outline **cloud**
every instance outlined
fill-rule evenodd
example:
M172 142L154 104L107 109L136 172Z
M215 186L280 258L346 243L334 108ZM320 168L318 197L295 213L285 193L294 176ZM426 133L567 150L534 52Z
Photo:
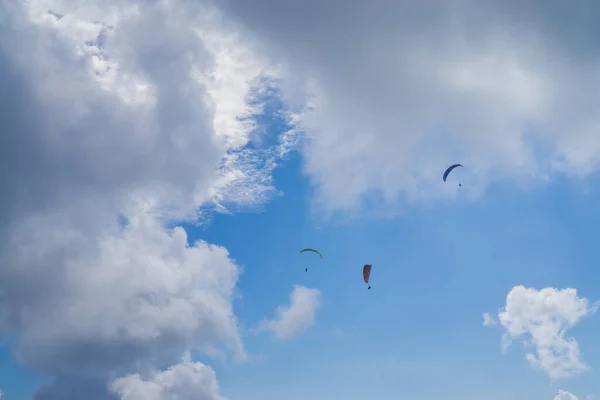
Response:
M111 384L111 391L118 394L121 400L163 400L174 399L227 400L219 394L219 388L215 372L209 367L201 363L188 361L172 366L167 371L154 372L145 380L138 373L117 379Z
M554 398L554 400L579 400L578 397L566 391L560 390L559 390L557 395Z
M265 101L274 95L270 68L249 37L242 35L207 1L182 1L173 6L167 1L54 1L0 2L0 83L0 117L3 121L0 150L0 236L0 334L10 344L19 362L55 379L36 393L35 399L76 398L111 399L106 385L116 377L146 376L145 381L163 380L172 375L148 374L177 364L183 352L192 351L211 356L222 354L243 358L245 354L232 306L232 296L240 271L224 248L201 241L190 243L183 228L168 228L178 221L195 221L208 211L233 212L263 204L275 192L270 173L296 142L291 127L270 146L250 147ZM189 364L172 369L178 376Z
M497 321L487 312L483 314L484 323L483 321L483 325L485 326L493 326L497 324Z
M276 339L281 340L287 340L304 331L314 324L316 311L319 306L320 298L320 290L309 288L295 284L290 295L290 301L289 305L282 305L277 308L275 319L263 319L254 330L255 334L266 331L271 331Z
M170 363L188 349L207 350L224 346L243 356L243 350L231 304L232 293L239 273L237 265L229 259L226 249L200 241L188 247L186 233L181 227L167 233L152 217L143 215L130 219L128 226L118 235L107 235L89 243L78 243L71 239L78 231L62 231L63 238L52 234L52 225L35 222L23 228L24 232L14 240L21 244L27 237L39 244L34 253L29 249L13 253L12 266L6 274L14 284L3 306L5 329L14 336L13 347L19 360L46 374L89 377L100 375L105 371L127 371L142 362ZM50 264L36 279L28 280L29 271L18 271L29 267ZM80 245L80 250L68 252L73 243ZM44 238L53 238L47 245L40 245ZM54 252L66 253L67 257L59 258Z
M467 197L477 196L491 183L506 180L513 182L544 182L554 173L587 174L597 170L600 159L600 143L596 140L600 121L596 111L600 105L598 43L593 39L599 30L593 17L600 9L596 4L581 4L564 7L557 2L541 7L512 0L499 2L470 0L423 2L414 0L369 2L341 0L325 2L314 0L298 1L234 0L228 2L228 11L263 41L265 52L285 65L281 69L282 88L289 103L305 108L298 121L310 139L304 148L305 170L318 190L318 204L328 210L352 210L363 201L373 200L392 207L403 201L425 201L456 194L457 185L441 183L441 173L453 162L463 162L461 193Z
M541 369L547 373L551 379L567 378L589 370L588 366L582 362L578 344L574 338L565 337L566 331L577 324L582 318L593 313L597 310L597 305L592 305L587 299L578 297L576 289L571 288L560 290L553 288L546 288L539 290L516 285L507 295L505 307L499 312L498 317L499 322L506 331L503 336L503 349L508 348L513 340L521 337L525 337L524 345L535 347L535 353L526 352L526 357L530 364Z

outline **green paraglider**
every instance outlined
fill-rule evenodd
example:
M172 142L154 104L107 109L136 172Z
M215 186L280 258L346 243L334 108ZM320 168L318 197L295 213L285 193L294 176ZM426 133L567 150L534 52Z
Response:
M306 248L302 250L301 249L300 253L307 252L313 252L319 255L322 260L323 256L318 250L317 250L310 248ZM307 272L308 268L307 269L306 267L305 272Z

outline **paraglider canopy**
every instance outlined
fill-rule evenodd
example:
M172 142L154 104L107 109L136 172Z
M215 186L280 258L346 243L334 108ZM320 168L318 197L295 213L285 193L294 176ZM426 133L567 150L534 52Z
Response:
M310 248L306 248L302 250L301 249L300 253L307 252L307 251L312 252L313 252L319 255L321 259L323 258L322 254L318 251L314 249Z
M319 255L321 259L323 258L322 254L318 251L314 249L310 248L306 248L302 250L301 249L300 253L307 252L313 252ZM307 269L309 268L305 268L305 272L307 272Z
M363 276L364 282L368 284L370 276L372 266L368 264L365 264L363 268ZM369 284L368 289L371 289L371 287Z
M463 165L461 164L454 164L452 165L446 169L443 175L443 181L446 182L447 178L451 171L458 167L463 167Z

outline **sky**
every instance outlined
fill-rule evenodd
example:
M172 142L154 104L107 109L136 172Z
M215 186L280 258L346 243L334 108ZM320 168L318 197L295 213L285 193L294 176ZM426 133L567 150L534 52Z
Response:
M591 400L600 397L600 348L597 343L600 278L596 228L600 224L599 53L600 5L594 2L454 0L450 1L264 0L0 0L0 365L0 398L11 400L273 400L328 399ZM361 273L365 263L373 265L369 291ZM442 182L447 165L463 163ZM299 252L306 247L317 248L324 256Z

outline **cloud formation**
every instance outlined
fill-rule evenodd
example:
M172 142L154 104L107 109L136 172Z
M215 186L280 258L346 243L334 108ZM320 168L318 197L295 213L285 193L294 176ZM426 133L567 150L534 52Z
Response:
M257 333L267 331L271 331L277 340L287 340L305 331L314 324L316 312L320 303L320 290L309 288L299 285L294 285L292 292L290 294L290 300L289 305L281 305L276 310L276 316L272 319L263 319L253 331Z
M206 383L206 394L218 399L214 376L202 364L179 364L182 353L192 351L211 356L222 353L243 359L244 350L232 308L232 296L240 270L224 248L199 241L191 244L184 229L169 227L179 220L194 221L211 211L228 212L259 206L274 193L271 171L295 143L293 128L278 138L273 146L249 146L266 102L276 94L269 65L254 48L254 44L226 22L210 2L182 1L175 5L162 1L30 1L0 2L0 117L3 122L0 152L0 244L0 333L12 347L18 361L55 380L35 393L38 400L73 398L104 399L148 393L183 393ZM107 386L112 382L117 391L111 394Z
M138 374L134 374L115 380L111 385L111 391L118 393L120 400L157 400L180 399L215 400L228 400L219 394L219 388L215 373L210 367L198 362L194 363L188 361L172 366L167 371L152 372L146 380Z
M554 400L579 400L579 398L571 393L566 391L560 390L559 390L557 395L554 398Z
M475 194L491 181L506 178L540 179L555 171L587 174L597 168L600 152L597 141L598 61L581 31L591 35L598 25L585 20L588 10L550 5L541 10L515 1L498 2L461 0L456 2L384 1L376 8L364 2L232 0L220 11L212 1L33 0L0 2L0 114L4 129L0 142L0 240L0 326L0 332L12 346L19 361L57 379L37 393L37 399L70 398L104 399L145 394L161 396L207 382L207 394L219 396L207 367L178 361L184 351L244 353L230 299L240 271L225 249L202 242L189 243L183 230L165 228L175 221L203 218L206 211L230 212L263 204L275 191L270 172L296 143L299 128L309 137L304 150L306 172L318 187L320 204L329 209L351 209L373 191L390 205L402 196L415 201L450 194L457 188L439 183L444 166L458 159L467 165L465 193ZM578 321L559 313L543 320L548 332L508 313L499 319L511 338L527 333L535 339L536 355L528 355L530 361L558 377L583 370L576 343L564 338L564 330ZM283 341L313 324L319 295L317 290L296 286L287 305L261 325ZM297 114L281 114L288 128L271 147L250 146L259 129L256 117L264 111L265 99L280 95ZM559 15L564 29L560 36L548 33Z
M591 314L597 310L597 305L591 304L588 299L578 297L576 289L569 288L561 290L553 288L546 288L539 290L516 285L507 295L506 304L497 315L500 324L506 331L503 336L503 349L507 349L514 339L525 337L525 345L535 348L535 353L527 352L525 357L532 366L542 369L552 379L567 378L585 372L590 368L581 361L581 355L577 341L571 337L565 337L566 331L580 322L582 318ZM489 314L487 320L484 313L484 325L489 325L491 320Z
M306 1L231 0L226 9L264 42L265 51L285 65L282 74L284 92L289 102L307 106L299 121L310 139L304 150L306 172L318 189L319 204L328 210L352 210L368 199L392 206L403 200L422 201L453 195L459 189L454 185L441 183L441 174L447 166L455 162L464 163L462 194L467 197L476 196L489 184L500 181L525 182L543 181L557 173L587 174L597 170L600 159L600 144L597 140L599 122L597 110L600 105L598 70L600 66L596 20L600 7L591 2L566 5L554 1L540 8L536 2L459 0L453 1L382 0L375 4L358 0Z

